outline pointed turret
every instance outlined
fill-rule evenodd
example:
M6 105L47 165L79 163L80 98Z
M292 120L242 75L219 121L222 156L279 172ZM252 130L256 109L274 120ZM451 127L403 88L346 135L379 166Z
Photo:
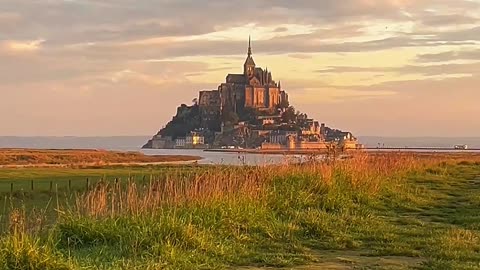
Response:
M268 73L268 67L266 67L266 69L264 73L264 81L265 83L263 84L267 85L269 84L268 75L269 71Z
M255 63L252 57L251 40L251 39L249 36L249 41L247 58L244 65L244 73L247 79L253 78L255 75L254 73L256 64Z
M249 58L252 54L251 45L251 37L249 34L249 41L248 52L248 56Z

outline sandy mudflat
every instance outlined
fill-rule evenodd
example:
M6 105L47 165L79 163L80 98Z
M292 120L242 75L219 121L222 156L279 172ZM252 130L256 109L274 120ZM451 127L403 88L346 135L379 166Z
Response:
M80 166L96 166L100 165L121 166L150 165L165 164L185 164L194 163L202 158L196 156L172 155L158 155L150 156L137 152L121 152L101 150L92 150L88 149L82 150L52 150L22 149L0 149L0 167L57 167Z

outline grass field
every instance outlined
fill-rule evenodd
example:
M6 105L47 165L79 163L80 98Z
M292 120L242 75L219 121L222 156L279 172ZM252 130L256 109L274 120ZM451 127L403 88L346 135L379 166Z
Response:
M119 163L143 163L166 162L187 161L196 160L200 157L188 156L165 155L159 156L148 156L138 152L120 152L100 150L47 150L25 149L0 149L0 166L6 167L11 166L52 166L58 166L65 165L70 167L75 166L80 166L105 165Z
M144 185L149 184L153 176L157 179L169 175L174 175L177 177L190 174L196 171L203 170L207 167L191 165L151 165L131 166L110 166L60 167L55 168L35 167L5 168L0 169L0 209L4 209L0 214L0 232L6 224L5 219L9 212L9 209L25 206L27 213L41 209L50 217L54 216L57 199L61 205L72 202L75 196L101 183L115 183L126 185L130 182L134 182L140 185Z
M65 190L70 180L73 186L80 190L86 185L87 177L92 184L102 180L107 181L135 179L138 181L148 181L151 176L158 177L168 172L184 173L201 168L199 166L181 165L183 166L173 165L149 165L147 166L103 166L75 168L41 168L36 167L20 168L2 168L0 172L0 193L11 192L10 188L12 183L14 184L14 191L31 191L32 182L33 180L34 190L47 191L50 187L50 182L53 182L53 187L58 186Z
M5 269L259 269L266 267L304 269L480 269L480 158L476 156L425 156L389 153L384 155L359 155L347 161L284 166L254 167L189 167L185 169L160 167L144 168L111 168L57 171L31 169L5 171L4 179L28 180L33 177L48 179L68 179L80 174L79 178L101 176L116 177L137 175L134 180L123 184L107 181L73 195L63 197L53 194L50 204L56 211L53 223L41 208L11 206L8 212L6 232L0 239L0 268ZM24 202L37 200L39 194L24 192ZM148 182L139 182L140 175L148 175Z

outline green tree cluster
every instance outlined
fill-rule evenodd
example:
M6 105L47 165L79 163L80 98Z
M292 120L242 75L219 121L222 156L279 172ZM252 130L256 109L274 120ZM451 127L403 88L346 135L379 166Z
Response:
M178 108L177 113L169 123L160 131L160 135L165 136L171 136L174 140L178 137L182 137L192 131L201 127L201 119L199 107L196 103L192 106L187 106L183 104L182 106Z

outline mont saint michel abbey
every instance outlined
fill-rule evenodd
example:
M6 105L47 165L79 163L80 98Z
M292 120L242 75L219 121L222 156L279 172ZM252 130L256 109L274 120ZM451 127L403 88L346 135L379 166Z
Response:
M280 82L275 82L272 78L272 74L268 70L257 67L252 55L251 41L249 39L248 53L243 68L243 74L228 74L226 78L226 82L221 84L217 90L207 91L201 91L199 97L199 103L200 107L208 108L212 110L219 109L221 112L230 111L236 112L245 108L252 108L264 111L269 111L273 112L281 102L288 102L288 94L281 89Z
M297 111L290 104L288 95L282 88L280 82L276 82L268 70L257 66L253 58L250 38L247 53L243 68L243 73L237 74L228 74L224 83L220 84L217 89L200 91L198 96L193 105L189 106L183 104L177 108L177 112L173 119L146 143L144 148L215 148L232 147L274 149L278 150L285 149L293 150L298 149L327 149L332 147L353 148L360 147L352 133L330 128Z

